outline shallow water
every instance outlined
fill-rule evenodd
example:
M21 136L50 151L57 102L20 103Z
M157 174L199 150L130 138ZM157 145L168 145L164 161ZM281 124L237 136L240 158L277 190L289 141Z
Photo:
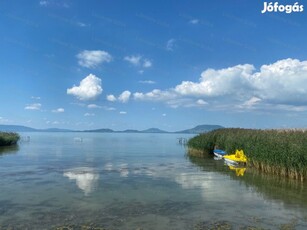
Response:
M190 158L186 156L184 147L178 144L178 137L191 137L191 135L173 134L123 134L79 133L22 133L21 136L30 136L30 141L21 141L18 147L0 149L0 229L65 229L100 229L206 229L210 228L237 229L252 227L271 229L278 229L287 227L294 229L307 229L307 187L305 183L280 179L257 173L248 169L244 172L244 176L238 176L221 161L217 161L210 157L206 159Z

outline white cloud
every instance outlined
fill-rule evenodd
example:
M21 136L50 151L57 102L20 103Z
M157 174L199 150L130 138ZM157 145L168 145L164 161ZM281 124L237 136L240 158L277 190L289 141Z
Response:
M152 66L152 61L151 61L147 59L145 59L143 63L143 67L146 68L148 68Z
M43 7L50 7L50 6L54 7L65 8L69 8L70 6L69 4L64 1L50 0L41 0L40 2L39 0L39 5Z
M86 113L83 115L87 117L90 116L95 116L95 114L93 113Z
M116 98L113 94L109 95L106 96L108 97L106 97L108 101L113 102L118 101L122 103L124 103L128 102L131 96L131 92L127 90L125 91L124 91Z
M144 68L148 68L152 66L152 61L148 59L144 58L140 55L130 55L132 56L128 56L124 57L124 60L135 66L143 67ZM141 70L138 72L141 74L145 71Z
M199 99L195 101L194 99L190 98L178 98L176 99L170 100L165 103L172 108L184 107L187 108L198 107L202 107L208 104L204 100L200 99Z
M156 82L151 80L141 80L143 81L139 81L139 83L146 84L156 84Z
M259 109L263 108L280 109L296 111L305 111L305 106L307 102L307 61L301 61L300 60L287 58L268 65L261 65L259 72L252 64L243 64L221 69L208 69L202 72L199 81L184 81L172 88L164 90L156 89L148 93L138 92L133 94L134 100L151 101L161 101L174 108L181 106L185 107L210 105L210 109L219 108L246 108L244 109L255 108Z
M256 105L261 102L261 99L254 96L253 97L244 102L243 104L238 106L238 108L251 108L255 106Z
M85 67L90 68L94 68L98 66L100 64L106 62L111 62L112 58L112 56L108 53L106 51L98 50L85 50L76 55L77 56L79 65Z
M125 111L120 111L119 114L124 115L128 113Z
M73 86L72 88L68 89L67 90L67 94L72 95L76 97L80 100L84 101L89 100L93 100L97 98L102 92L103 90L101 86L101 79L92 74L90 74L81 81L79 86Z
M42 105L39 103L34 103L32 104L27 104L24 109L29 110L40 110Z
M106 97L108 101L113 102L117 100L115 96L111 94L112 95L107 95L107 97Z
M175 39L169 39L167 42L166 46L166 50L171 51L173 51L175 42Z
M86 106L90 109L97 109L101 108L101 106L94 104L90 104Z
M179 94L185 96L219 97L228 97L234 100L243 101L247 107L248 106L266 100L271 103L303 103L307 102L307 61L301 62L295 59L284 59L269 65L262 65L259 72L255 71L255 67L249 64L239 65L219 70L209 69L204 71L201 75L199 82L184 81L175 87L175 91Z
M126 90L126 91L123 92L119 95L118 100L123 103L125 103L129 101L131 94L131 92Z
M196 104L203 106L201 105L207 105L208 103L202 99L198 99L196 102Z
M296 59L292 59L288 58L288 59L281 60L269 65L265 65L261 66L260 71L253 74L250 78L250 83L256 91L257 96L262 99L270 100L275 101L282 103L307 103L307 61L300 61Z
M49 2L45 0L43 0L39 2L40 7L41 6L45 6L49 5Z
M52 110L53 113L63 113L65 111L64 108L60 108Z
M136 66L137 66L139 65L142 58L140 55L130 55L132 56L128 56L124 57L124 60L127 61L132 64Z
M37 96L32 96L31 99L38 100L40 100L42 98Z
M249 82L247 77L251 76L254 69L253 65L245 64L218 70L210 69L204 71L201 75L200 81L198 82L184 81L180 84L175 87L175 91L179 94L183 95L206 96L222 96L231 94L235 94L240 93L237 91L245 91L248 86ZM242 85L244 88L241 89Z
M163 91L158 89L154 89L153 91L146 93L137 92L133 94L133 96L135 100L146 101L166 101L174 99L178 97L173 91L174 90L169 90Z

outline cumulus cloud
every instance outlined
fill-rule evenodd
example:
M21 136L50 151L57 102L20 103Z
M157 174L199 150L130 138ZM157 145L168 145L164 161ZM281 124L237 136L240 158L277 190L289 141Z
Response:
M106 97L108 101L113 102L118 101L122 103L124 103L128 102L130 98L132 93L130 91L126 90L127 91L124 91L117 97L112 94L108 95L106 96L108 97Z
M63 113L65 111L64 108L60 108L52 110L53 113Z
M132 56L128 56L124 57L124 60L135 66L146 68L148 68L152 66L152 61L148 59L144 58L140 55L130 55ZM141 72L139 73L141 73L145 72L141 70Z
M254 69L253 65L246 64L244 65L239 65L219 70L209 69L202 73L199 82L184 81L180 84L175 87L175 91L179 94L183 95L206 96L222 96L230 94L238 93L238 91L244 91L249 84L248 79L251 75ZM244 88L241 89L242 85Z
M128 56L124 57L124 60L127 61L132 64L136 66L138 66L140 63L142 57L139 55L130 55L132 56Z
M107 97L106 97L108 101L113 102L117 100L115 96L111 94L112 95L107 95Z
M39 103L34 103L32 104L27 104L24 109L27 110L40 110L42 105Z
M259 98L282 103L307 103L307 61L302 61L302 62L297 59L292 59L287 59L281 60L271 64L262 66L259 72L254 73L250 78L250 82L253 86L257 92L257 95Z
M288 58L276 62L272 64L264 65L257 71L253 64L243 64L221 69L208 69L202 72L199 81L184 81L172 88L164 90L156 89L146 93L140 92L133 93L134 100L151 101L161 101L175 108L179 106L201 106L210 105L210 108L217 107L221 108L232 107L243 108L247 109L251 108L264 106L277 109L283 108L287 110L298 111L305 111L304 107L307 102L307 61L303 61Z
M126 91L123 92L119 95L118 100L123 103L125 103L129 101L131 94L131 92L126 90Z
M75 96L78 99L84 101L89 100L93 100L95 99L101 94L103 90L101 86L101 79L92 74L90 74L81 81L79 86L74 86L71 88L67 89L67 94Z
M174 99L178 97L174 91L172 89L163 91L158 89L155 89L150 92L146 93L137 92L133 94L133 96L135 100L146 101L166 101Z
M126 111L120 111L119 114L124 115L128 114L127 113Z
M77 54L78 62L79 65L88 68L94 68L98 66L100 64L106 62L111 62L112 58L112 57L108 52L100 50L85 50Z
M97 109L101 108L101 106L94 104L90 104L86 106L90 109Z
M152 66L152 61L151 61L147 59L145 59L143 63L143 67L146 68L148 68Z

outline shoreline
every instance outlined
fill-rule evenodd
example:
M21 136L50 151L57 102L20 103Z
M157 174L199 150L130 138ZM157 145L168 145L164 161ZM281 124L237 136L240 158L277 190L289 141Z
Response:
M234 153L236 149L243 149L248 159L246 166L250 168L254 168L261 172L303 181L307 179L307 132L304 130L265 130L228 128L226 129L221 129L198 135L189 140L187 144L188 148L188 155L196 157L204 157L205 155L212 154L215 148L223 149L230 154Z
M16 145L20 138L20 137L18 133L10 132L0 132L0 147L4 147Z

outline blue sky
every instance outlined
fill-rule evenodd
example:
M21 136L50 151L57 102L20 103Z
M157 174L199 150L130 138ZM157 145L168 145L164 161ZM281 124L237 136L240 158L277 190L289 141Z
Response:
M36 128L68 128L77 130L103 128L107 127L115 130L134 129L144 129L155 127L171 131L189 128L199 124L217 124L229 127L262 128L272 128L307 127L307 17L305 11L288 14L281 12L261 13L264 1L237 0L197 1L135 1L78 1L58 0L14 1L0 2L0 48L1 92L0 124L14 124L30 126ZM293 4L297 1L279 1L279 4Z

